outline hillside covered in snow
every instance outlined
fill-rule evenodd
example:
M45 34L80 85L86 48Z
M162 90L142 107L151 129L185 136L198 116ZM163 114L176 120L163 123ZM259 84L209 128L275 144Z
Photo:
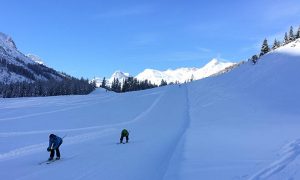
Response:
M59 81L63 79L64 77L62 74L48 67L43 65L43 63L40 58L31 54L27 56L20 52L17 48L15 43L12 38L5 34L0 32L0 83L11 84L11 83L22 82L26 81L27 82L43 81L54 80Z
M255 65L250 62L242 64L228 73L180 85L173 85L142 91L118 94L98 89L89 95L81 96L72 96L4 99L0 100L0 179L40 180L65 179L88 180L101 179L118 180L122 179L139 180L213 180L220 179L224 180L241 179L257 180L264 179L278 180L287 179L291 180L300 179L299 162L300 130L300 86L299 82L300 72L300 43L299 39L261 57ZM64 138L61 148L62 159L49 164L39 164L48 158L49 154L46 150L48 146L48 137L50 133L54 133ZM121 130L125 128L130 132L128 144L118 144Z
M88 82L89 81L82 78L80 79L71 76L64 73L59 72L51 68L47 67L44 63L42 59L35 55L29 54L26 56L18 50L14 42L11 37L0 32L0 98L24 97L45 96L56 96L60 95L81 94L88 94L95 89L95 85Z

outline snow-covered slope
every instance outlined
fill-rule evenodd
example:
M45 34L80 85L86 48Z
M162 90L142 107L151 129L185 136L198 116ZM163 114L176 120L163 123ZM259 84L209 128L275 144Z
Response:
M16 82L20 82L24 81L31 82L38 80L42 80L47 81L49 78L57 80L61 80L62 76L61 74L45 66L39 66L40 62L36 62L37 59L30 56L29 57L18 51L15 43L12 38L5 34L0 32L0 83L6 83L8 84Z
M39 64L43 64L44 65L45 64L43 60L38 56L33 54L27 54L26 56L28 57L33 61Z
M245 63L227 73L186 84L167 86L144 91L133 92L120 94L107 92L101 89L87 96L73 96L34 98L4 99L0 102L0 179L19 179L26 180L45 179L82 179L87 180L102 179L117 180L121 179L140 180L200 180L265 179L278 180L287 179L292 180L300 179L299 163L300 130L300 86L299 82L300 72L300 42L294 42L262 57L256 65ZM54 133L62 137L67 134L61 147L62 160L50 164L38 164L48 158L49 154L47 150L49 133ZM130 132L130 139L128 144L117 144L122 128L127 128Z
M300 73L300 39L261 57L256 65L249 62L239 66L229 73L219 76L202 80L188 85L189 103L190 107L189 111L190 123L174 156L165 179L185 179L192 180L205 179L209 180L218 179L280 180L285 179L300 179L299 158L300 136L299 132L300 126L300 85L299 81Z

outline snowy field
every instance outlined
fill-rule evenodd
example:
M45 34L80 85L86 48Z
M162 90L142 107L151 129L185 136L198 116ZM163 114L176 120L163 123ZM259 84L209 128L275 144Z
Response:
M246 179L257 180L261 179L290 180L300 179L300 109L300 42L288 45L266 55L254 66L250 63L243 64L229 73L215 77L193 82L189 84L170 86L143 91L120 94L106 92L100 89L87 96L72 96L5 99L0 99L0 179L10 180L14 179L23 180L57 179L88 180L100 179L107 180L197 180L202 179L209 180ZM50 164L38 164L47 159L50 154L46 151L49 133L54 133L62 137L66 135L61 148L62 159ZM118 144L120 133L123 128L130 130L130 139L128 144Z

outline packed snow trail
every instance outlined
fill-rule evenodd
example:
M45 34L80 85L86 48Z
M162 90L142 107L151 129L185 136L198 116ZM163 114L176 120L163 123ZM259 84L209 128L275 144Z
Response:
M108 179L143 179L160 180L164 176L175 148L187 125L186 107L188 107L186 97L186 86L173 86L150 90L123 94L108 93L104 92L96 93L86 96L76 96L32 98L5 99L1 101L0 136L0 169L14 169L14 174L7 171L1 171L0 176L6 179ZM49 154L46 150L48 143L48 136L50 132L61 136L68 134L61 148L61 152L63 159L59 162L47 165L38 165L38 163L48 158ZM130 139L128 144L117 144L122 128L127 128L130 132Z

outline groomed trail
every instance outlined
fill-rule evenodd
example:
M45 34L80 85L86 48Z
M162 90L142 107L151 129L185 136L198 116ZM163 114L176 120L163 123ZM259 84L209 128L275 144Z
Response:
M7 99L0 101L1 106L0 111L0 169L14 169L13 173L9 171L0 171L0 177L7 179L80 179L107 179L111 180L128 179L158 180L164 177L177 145L181 138L188 124L189 118L187 112L188 103L187 96L187 87L176 85L152 90L121 94L106 92L100 89L88 96L71 96L36 98L29 98ZM39 163L47 159L49 155L47 151L49 133L54 133L62 137L67 135L61 148L62 160L48 165ZM120 133L123 128L130 130L130 142L126 144L118 144Z

